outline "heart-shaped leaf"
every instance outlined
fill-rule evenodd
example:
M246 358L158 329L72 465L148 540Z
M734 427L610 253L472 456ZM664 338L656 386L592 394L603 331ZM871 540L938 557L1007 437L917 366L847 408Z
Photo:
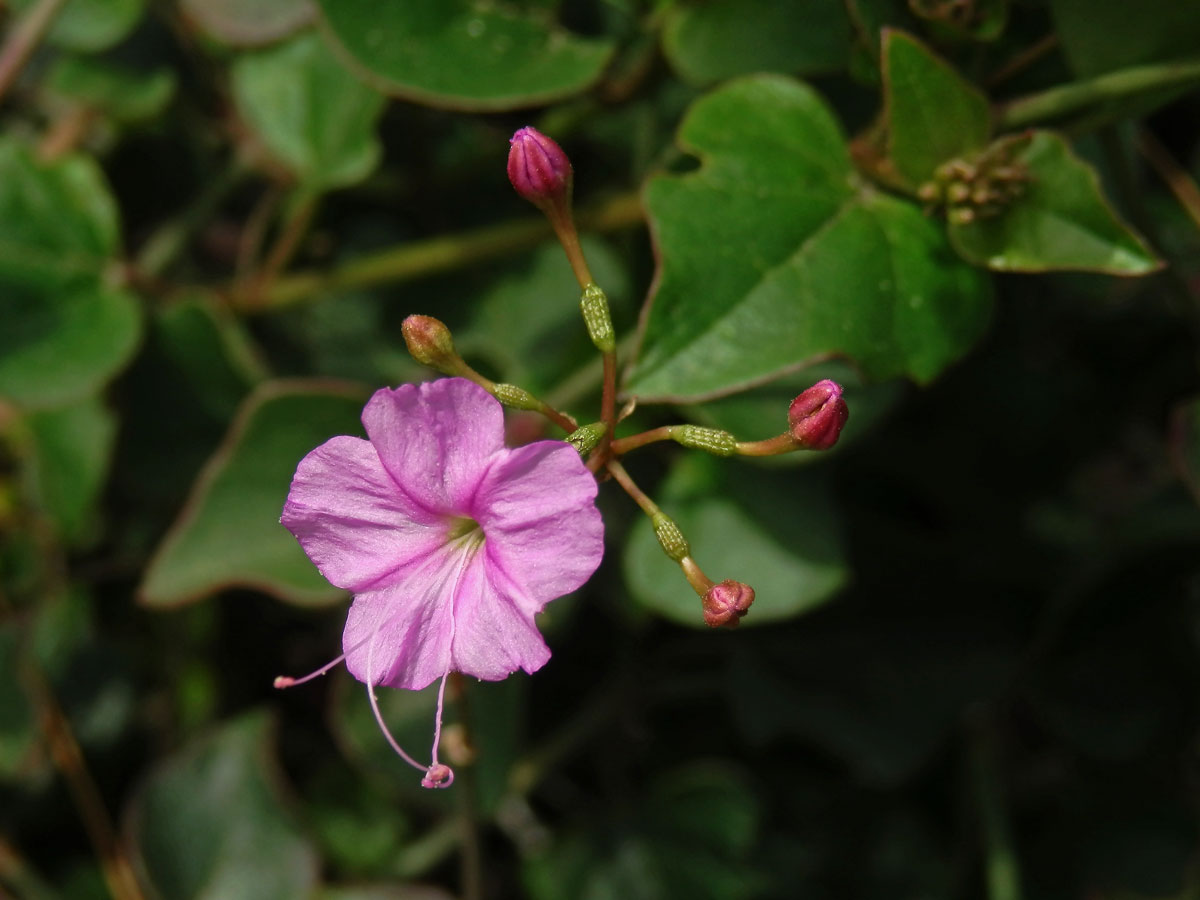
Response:
M99 397L93 396L70 406L31 414L28 419L33 449L31 474L37 499L67 540L74 541L82 537L107 474L116 433L116 419Z
M326 22L349 56L365 69L379 89L420 103L466 110L502 110L543 103L581 91L598 78L613 52L612 42L575 36L556 24L553 10L524 9L511 4L496 4L479 0L407 0L382 4L373 0L319 0Z
M645 195L660 261L657 288L644 321L642 352L627 388L646 399L698 397L736 391L829 355L847 355L874 379L904 374L927 382L966 350L983 331L990 312L990 284L983 274L957 261L940 228L916 207L860 183L853 172L842 135L822 101L806 86L781 77L759 76L733 82L695 103L680 130L679 143L703 159L698 172L652 178Z
M310 604L333 603L344 595L327 583L278 521L296 465L307 452L336 434L361 434L358 418L367 392L353 385L315 380L267 382L246 400L223 443L199 477L181 515L163 541L147 569L139 593L142 603L153 606L173 606L199 599L218 590L235 585L262 590L291 603Z
M196 741L158 767L142 785L129 811L127 831L142 869L158 895L166 900L289 900L309 896L317 882L317 860L310 842L302 835L294 815L283 803L279 769L271 747L271 719L263 712L254 712L232 721L216 733Z
M896 170L910 186L917 186L932 176L938 165L946 161L974 153L986 145L990 134L990 115L987 100L983 94L964 80L946 63L913 38L899 31L888 30L884 32L883 59L889 154Z
M1163 264L1142 240L1116 216L1104 197L1095 171L1086 163L1074 155L1064 139L1055 133L1041 131L1016 138L1001 139L1010 146L1013 162L1027 170L1028 178L1024 193L994 217L978 217L966 224L952 223L949 228L950 239L964 258L996 270L1034 272L1061 269L1089 270L1118 275L1141 275L1158 269Z
M326 190L355 183L368 176L378 163L382 149L374 132L386 99L350 74L315 32L308 32L278 46L241 56L233 67L233 91L242 115L271 153L312 190Z
M64 56L57 61L47 77L47 87L52 93L121 122L135 122L147 120L159 115L170 101L176 88L176 75L171 69L161 68L148 72L126 68L108 61L88 56Z
M68 0L55 17L47 37L51 43L62 48L84 52L95 52L111 46L126 36L138 22L144 10L145 0ZM11 5L20 12L28 12L35 4L36 0L11 0Z
M689 541L693 556L715 582L730 578L747 583L757 591L754 604L742 625L757 625L793 617L828 602L849 579L836 511L817 474L793 470L770 472L748 466L731 469L713 458L697 454L680 459L660 490L659 504L677 523ZM683 578L678 566L661 551L648 519L643 517L631 531L624 561L625 577L632 596L643 606L679 624L705 629L699 599Z
M39 164L28 150L12 139L0 142L0 280L18 279L36 284L59 284L70 280L98 278L116 252L119 232L117 209L100 170L90 158L74 154L50 164Z
M842 0L800 0L796 2L779 2L775 0L713 0L699 5L681 4L671 8L663 33L663 49L670 63L682 77L693 83L702 84L753 72L773 71L795 74L809 74L839 69L845 65L849 48L850 26Z
M280 39L312 21L317 11L311 0L180 0L180 11L211 38L236 47L260 46Z
M0 397L30 409L53 407L72 402L98 389L130 359L136 346L141 326L136 300L126 292L84 285L73 290L35 290L23 285L5 285L0 278L0 289L6 292L0 299L0 317L6 325L0 331Z

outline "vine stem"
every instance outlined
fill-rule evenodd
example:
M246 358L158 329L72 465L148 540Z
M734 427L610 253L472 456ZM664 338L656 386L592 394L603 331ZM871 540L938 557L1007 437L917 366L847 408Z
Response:
M4 97L15 81L25 64L67 0L38 0L34 6L14 27L0 51L0 100Z
M38 721L52 758L68 786L99 860L103 877L112 896L117 900L144 900L144 896L116 833L113 823L68 721L43 674L31 663L24 668L23 675L38 712Z
M665 425L627 437L614 440L611 445L611 451L616 457L654 442L670 440L673 438L674 430L677 426Z
M278 278L263 294L260 304L248 312L266 312L311 300L323 292L411 280L508 255L535 247L554 233L550 223L543 218L520 220L398 246L356 258L326 271L302 271ZM623 229L639 224L643 218L639 195L634 191L614 197L577 215L579 223L585 230L603 232Z
M604 465L613 477L637 504L647 516L654 517L661 514L661 510L654 501L639 488L620 462L614 459L609 459Z
M1187 171L1173 157L1167 149L1150 132L1142 130L1138 135L1137 144L1138 150L1168 187L1180 205L1192 220L1196 227L1200 229L1200 188Z
M1101 103L1124 98L1156 89L1177 87L1200 81L1200 60L1184 61L1131 67L1084 80L1057 86L1010 102L999 107L996 116L996 125L1003 130L1014 130L1062 117Z
M249 275L245 287L234 292L233 298L236 306L246 311L251 311L265 304L271 286L295 255L315 216L320 203L320 194L306 193L297 198L272 246L258 271Z

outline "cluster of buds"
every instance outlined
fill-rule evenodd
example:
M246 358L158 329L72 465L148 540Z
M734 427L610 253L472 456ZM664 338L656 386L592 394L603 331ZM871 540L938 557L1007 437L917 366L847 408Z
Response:
M919 187L918 196L929 212L944 207L949 222L960 225L998 216L1013 202L1023 195L1030 180L1029 168L1014 158L1018 143L1007 141L995 145L975 160L955 159L943 164L935 171L933 179Z
M749 585L733 580L715 581L703 573L680 529L637 486L619 461L624 454L654 441L672 440L684 446L720 456L764 456L803 450L825 451L836 445L849 414L840 384L822 379L795 398L788 409L788 427L781 435L761 441L741 442L730 432L688 424L665 426L620 439L613 434L620 418L615 409L616 343L606 296L593 281L574 226L571 204L573 173L570 162L556 142L530 127L517 130L511 141L507 173L517 193L541 209L556 232L581 287L580 308L592 342L603 355L604 379L600 421L581 426L571 417L550 407L524 389L508 384L495 384L471 368L456 351L450 332L442 322L427 316L410 316L401 327L409 351L416 360L444 374L468 378L486 389L507 406L542 413L567 431L566 441L574 445L593 472L607 474L620 484L650 518L663 552L681 567L682 574L700 598L702 620L711 627L735 628L754 602L755 592Z

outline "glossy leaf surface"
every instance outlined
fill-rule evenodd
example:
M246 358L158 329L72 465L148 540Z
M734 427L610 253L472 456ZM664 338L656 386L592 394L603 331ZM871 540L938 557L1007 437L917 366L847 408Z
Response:
M577 37L555 23L552 10L523 9L515 4L500 5L472 0L415 0L381 4L371 0L319 0L326 22L345 50L383 91L429 105L472 110L501 110L533 105L581 91L598 78L613 49L609 41Z
M314 605L336 601L343 593L329 585L311 564L293 537L278 522L294 469L304 454L337 434L361 434L358 417L367 393L352 386L315 382L272 382L263 385L246 401L221 447L208 463L182 513L163 542L148 569L140 589L141 602L153 606L174 606L235 585L257 588L291 602Z
M970 155L986 145L990 133L989 108L985 96L964 80L946 63L913 38L899 31L887 30L884 37L884 76L890 158L899 174L913 187L931 178L938 165L952 159Z
M1029 180L1025 193L997 216L950 226L950 238L965 258L995 270L1033 272L1061 269L1079 269L1119 275L1141 275L1157 269L1162 263L1143 241L1116 216L1101 191L1097 175L1091 167L1075 155L1062 137L1049 132L1036 132L1030 137L1017 138L1016 162L1028 169Z
M753 607L742 621L742 627L765 624L793 617L829 601L848 578L835 509L821 487L819 475L792 471L770 473L744 466L734 471L713 458L697 455L681 458L659 492L658 504L676 522L691 545L692 555L714 581L733 579L748 583L757 592ZM700 600L684 579L677 565L662 552L647 518L642 517L631 531L623 568L630 591L639 604L676 623L705 629Z
M308 187L319 190L345 186L364 179L377 166L381 149L374 132L385 101L383 97L350 74L315 32L304 33L285 44L240 57L233 70L234 91L240 111L273 156L287 166Z

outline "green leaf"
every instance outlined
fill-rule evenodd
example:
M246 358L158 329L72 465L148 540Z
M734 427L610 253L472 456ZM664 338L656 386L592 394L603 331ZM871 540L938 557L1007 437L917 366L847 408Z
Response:
M129 828L135 853L157 896L167 900L218 898L230 900L289 900L310 895L317 882L317 858L282 796L280 772L271 747L271 719L263 712L254 712L231 721L215 733L193 743L155 769L137 793L130 811Z
M1050 6L1065 55L1076 73L1084 77L1097 75L1124 67L1195 57L1200 46L1200 11L1195 2L1179 2L1175 0L1141 0L1137 3L1097 3L1090 0L1051 0Z
M732 469L732 464L697 454L680 458L658 493L659 506L677 523L690 543L692 555L714 581L733 579L748 583L756 592L755 603L741 624L758 625L794 617L828 602L845 584L849 577L836 509L819 474L806 471L767 471L746 465ZM624 575L632 596L642 606L677 623L704 629L700 600L656 541L648 518L642 517L632 529L624 559Z
M119 229L117 208L102 174L93 160L81 155L71 155L48 165L38 162L28 150L12 139L0 141L0 281L16 279L58 284L73 279L99 276L117 251Z
M67 404L95 391L130 359L141 332L137 301L127 292L103 285L101 278L117 252L119 228L116 207L100 170L90 158L74 155L43 165L14 140L0 140L0 320L6 324L0 332L0 396L28 409Z
M897 171L911 186L917 186L931 177L940 163L971 154L986 145L990 134L990 115L987 100L983 94L964 80L944 61L915 39L899 31L889 30L884 32L883 58L889 153Z
M191 387L203 408L220 421L228 421L252 387L267 377L267 372L243 324L214 298L196 294L177 299L161 309L155 320L156 336L163 349Z
M235 47L261 46L283 38L312 21L317 10L311 0L180 0L180 11L210 38Z
M1013 146L1015 164L1026 167L1030 178L1024 193L996 217L980 217L967 224L950 224L949 237L962 257L995 270L1031 272L1065 269L1096 271L1118 275L1140 275L1157 270L1163 263L1127 225L1120 221L1103 196L1096 172L1085 162L1074 155L1065 140L1057 134L1042 131L1003 140Z
M62 406L95 392L131 359L142 327L136 299L125 291L102 288L95 284L56 289L37 289L21 284L6 284L0 276L0 320L6 324L0 331L0 397L28 409Z
M641 355L627 390L650 399L710 396L742 389L834 353L848 355L873 379L905 375L927 382L965 351L984 330L990 311L990 284L981 273L956 262L941 230L914 206L856 182L841 133L824 105L808 87L787 79L762 75L732 83L696 102L680 130L680 144L703 158L698 172L652 179L645 194L660 261L658 287L645 320Z
M319 0L326 22L349 56L367 71L381 90L413 101L462 110L502 110L544 103L582 91L600 76L613 51L612 42L578 37L558 26L551 11L522 10L514 5L489 3L482 0L410 0L383 4L370 0Z
M172 69L160 68L150 72L129 69L109 61L91 57L67 55L58 59L46 78L46 88L52 92L73 102L98 111L115 120L123 122L137 122L154 118L162 112L175 94L176 76Z
M682 4L671 8L663 33L663 50L674 69L685 79L695 84L703 84L753 72L774 71L798 74L809 74L840 69L847 63L850 28L842 0L712 0L701 4Z
M150 606L176 606L234 585L261 590L288 602L311 605L335 602L345 594L329 585L309 561L293 537L278 522L295 466L307 452L337 434L361 434L358 418L367 391L351 384L314 380L265 382L246 400L223 443L202 471L180 516L163 541L147 569L139 591L140 601Z
M49 42L61 48L84 52L94 52L108 48L122 39L132 30L142 16L146 0L69 0L53 21L47 37ZM19 13L26 13L38 0L11 0L11 4Z
M312 190L324 190L354 184L371 174L383 153L375 132L386 99L350 74L315 32L308 32L281 45L241 56L234 64L232 75L234 95L242 116L272 154Z
M56 523L61 534L70 542L76 542L83 536L106 478L116 435L116 419L99 397L93 396L73 405L31 414L28 419L33 451L31 473L35 494L41 505Z

